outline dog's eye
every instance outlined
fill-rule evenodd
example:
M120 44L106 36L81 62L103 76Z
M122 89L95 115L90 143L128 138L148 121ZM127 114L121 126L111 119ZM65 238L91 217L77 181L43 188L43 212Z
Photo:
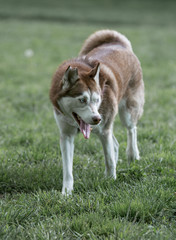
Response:
M87 98L83 97L85 98L81 98L78 100L82 103L87 103Z

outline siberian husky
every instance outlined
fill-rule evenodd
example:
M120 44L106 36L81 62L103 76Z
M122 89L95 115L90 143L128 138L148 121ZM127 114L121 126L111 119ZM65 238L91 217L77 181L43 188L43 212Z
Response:
M116 164L118 160L118 153L119 145L113 133L113 121L118 112L122 123L127 129L127 149L126 151L128 160L140 159L137 143L137 130L136 125L143 112L144 98L144 86L141 66L139 60L133 52L130 41L123 35L118 32L110 30L102 30L94 33L84 43L78 57L67 61L60 65L53 77L50 92L50 98L54 108L54 116L57 124L60 130L60 145L63 162L63 181L62 194L70 194L73 189L73 176L72 171L74 147L74 138L77 133L81 131L85 139L89 139L91 131L97 135L102 143L105 159L105 172L106 176L116 178Z

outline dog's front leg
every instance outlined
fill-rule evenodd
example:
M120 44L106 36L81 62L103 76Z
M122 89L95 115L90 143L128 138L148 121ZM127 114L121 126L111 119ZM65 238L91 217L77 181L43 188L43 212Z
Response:
M115 157L116 157L114 146L114 143L112 130L106 130L106 131L99 135L99 137L102 143L105 157L105 173L107 177L114 177L112 178L116 179L116 161Z
M73 172L72 174L73 168L73 164L74 144L74 137L77 133L77 128L74 127L67 123L67 122L64 117L60 114L57 114L55 110L54 113L54 115L55 119L60 131L60 145L62 157L63 165L63 181L62 194L71 194L71 193L73 189Z
M72 174L73 168L73 161L74 143L74 137L73 135L69 136L64 134L62 134L60 140L60 144L62 156L63 164L63 181L62 194L71 194L71 193L73 189L73 172Z

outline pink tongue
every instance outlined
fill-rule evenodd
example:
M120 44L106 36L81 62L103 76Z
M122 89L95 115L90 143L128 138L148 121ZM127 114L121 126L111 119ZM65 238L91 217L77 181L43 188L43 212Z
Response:
M88 139L90 136L90 125L86 123L81 119L80 122L80 129L86 139Z

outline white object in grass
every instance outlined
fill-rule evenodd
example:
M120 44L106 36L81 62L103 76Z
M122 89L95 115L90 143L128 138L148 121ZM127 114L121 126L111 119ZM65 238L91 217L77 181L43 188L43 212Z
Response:
M33 57L34 53L32 49L26 49L24 53L24 56L28 58Z

